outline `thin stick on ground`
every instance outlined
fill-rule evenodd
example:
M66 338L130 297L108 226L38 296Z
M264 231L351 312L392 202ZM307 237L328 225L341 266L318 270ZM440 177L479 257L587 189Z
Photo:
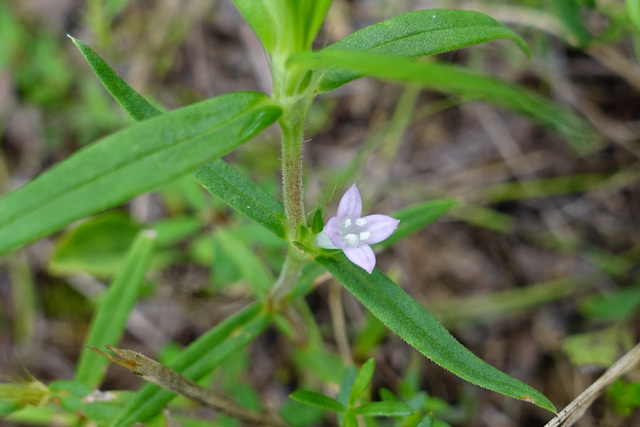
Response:
M584 413L597 397L599 397L606 388L612 384L615 380L629 372L640 360L640 342L625 355L609 368L605 372L602 376L567 406L553 419L546 424L545 427L568 427L573 425Z

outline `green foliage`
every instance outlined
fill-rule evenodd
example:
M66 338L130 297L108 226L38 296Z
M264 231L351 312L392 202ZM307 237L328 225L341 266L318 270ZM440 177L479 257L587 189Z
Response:
M569 357L573 365L580 366L597 366L605 368L609 367L623 355L622 351L627 351L632 348L634 341L633 334L627 328L620 326L616 326L602 330L573 335L564 339L562 349Z
M632 414L634 410L640 409L640 382L626 382L619 379L607 390L607 396L615 412L624 416L628 416Z
M425 62L415 62L405 58L393 55L384 55L365 52L351 52L326 49L318 52L303 52L293 55L287 63L291 66L323 69L342 68L357 73L386 80L414 84L438 91L462 95L473 98L477 97L494 104L530 117L544 125L573 138L576 148L582 151L593 149L593 136L588 126L583 120L553 103L527 90L500 80L473 73L455 66ZM331 90L330 86L320 90Z
M512 39L528 56L531 52L523 39L505 26L487 15L478 12L459 10L442 10L434 9L409 12L366 27L329 46L325 50L364 52L375 54L396 56L413 59L421 56L432 55L493 40L505 38ZM368 72L357 70L335 70L322 75L319 85L321 92L330 91ZM340 68L341 64L335 62L334 67Z
M255 304L230 317L197 339L166 365L170 368L191 380L197 381L210 373L225 360L243 348L255 339L268 325L270 321L270 316L261 305ZM144 422L160 412L164 406L174 398L175 394L165 390L153 384L147 384L128 403L111 427L125 427L137 422Z
M103 379L109 361L90 350L87 346L102 347L107 344L114 345L118 344L126 326L127 320L136 301L149 263L156 239L156 233L149 230L142 230L132 244L123 267L114 282L110 285L106 294L101 299L93 319L78 365L75 377L77 381L97 388Z
M54 251L49 261L49 270L56 274L63 274L82 271L101 277L110 277L120 270L125 258L126 252L141 227L122 212L111 212L93 218L70 230L57 240Z
M528 401L555 413L554 405L538 391L494 368L475 356L454 338L426 309L377 269L370 275L351 263L342 254L334 257L319 255L315 260L325 267L338 280L366 307L390 329L431 360L466 380L472 383L501 393L514 398Z
M121 203L134 196L151 190L180 176L211 160L221 156L251 138L276 120L281 111L262 94L247 92L238 92L211 99L135 125L108 137L76 154L18 190L3 197L0 201L0 252L6 252L28 242L58 230L73 220L92 214Z

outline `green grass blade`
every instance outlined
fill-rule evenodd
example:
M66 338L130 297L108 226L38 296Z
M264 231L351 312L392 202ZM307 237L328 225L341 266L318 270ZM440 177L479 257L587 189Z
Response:
M274 233L279 237L286 238L287 230L283 204L271 196L250 180L243 174L221 160L215 160L198 169L193 173L193 177L206 189L223 200L232 207L263 226Z
M76 380L95 388L100 384L104 377L109 360L85 347L89 346L101 347L106 344L118 345L126 326L127 320L136 302L140 288L144 281L144 276L149 265L157 234L153 231L143 230L138 235L131 247L124 265L115 280L109 287L106 294L100 301L81 354L75 377Z
M262 298L266 297L267 292L274 283L275 278L268 268L255 253L245 240L237 238L237 234L230 230L223 228L217 228L215 235L216 239L225 253L240 272L242 278L247 281L253 290L253 294Z
M263 310L261 304L254 304L224 321L191 344L166 366L193 381L198 381L217 367L228 357L238 352L256 338L270 323L271 315ZM161 411L176 395L153 384L147 384L137 394L135 398L130 401L116 420L110 425L114 427L128 427L138 422L144 422Z
M408 83L442 92L456 94L472 98L477 98L524 115L569 137L575 138L576 149L590 150L593 134L583 119L528 90L495 78L482 75L454 66L430 62L417 62L397 56L381 55L364 52L335 51L326 49L318 52L303 52L295 54L289 59L288 64L315 68L340 68L384 80Z
M150 119L116 133L80 151L24 186L0 199L0 254L58 230L72 221L114 206L142 193L153 190L227 153L251 138L275 121L282 112L266 95L253 92L238 92L221 96Z
M438 199L410 206L391 214L392 217L400 220L398 227L390 237L376 246L383 248L390 247L398 241L420 230L445 214L452 208L458 204L458 199Z
M436 54L494 40L507 38L515 42L526 55L530 56L530 51L526 43L521 37L499 22L489 16L479 12L460 10L442 10L434 9L408 12L364 28L348 36L329 46L324 50L335 50L365 52L397 56L411 59L423 56ZM320 86L322 92L332 90L365 74L356 70L333 70L321 77Z
M380 271L377 269L370 275L347 260L343 254L334 257L323 255L316 257L316 262L324 266L350 292L391 330L431 360L466 380L472 383L511 397L533 403L555 413L554 405L543 395L531 387L491 366L477 357L453 337L426 309Z

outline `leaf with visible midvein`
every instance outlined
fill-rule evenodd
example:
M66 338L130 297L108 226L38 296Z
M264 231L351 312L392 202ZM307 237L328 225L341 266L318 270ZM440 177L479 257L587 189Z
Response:
M192 343L175 358L168 363L167 367L194 381L198 381L211 372L229 357L235 354L255 339L270 324L271 316L261 304L254 304L225 320ZM130 401L110 427L128 427L138 422L144 422L161 411L176 395L153 384L146 384Z
M415 62L404 57L374 54L366 52L332 51L327 49L315 52L301 52L294 55L288 60L288 66L308 67L321 69L341 68L384 80L408 83L442 92L462 95L466 97L477 97L483 100L528 116L546 126L571 137L581 138L580 143L585 144L591 141L585 138L594 135L584 121L572 113L528 90L495 78L478 74L455 66L431 62Z
M254 92L237 92L210 99L137 124L108 137L80 151L24 186L0 199L0 254L58 230L72 221L114 206L142 193L153 190L193 170L207 162L220 157L253 137L275 121L283 111L266 95Z
M285 240L287 231L283 204L275 199L250 180L243 174L222 160L218 159L199 168L193 173L193 177L210 192L220 198L232 207L260 224ZM142 121L162 114L143 97L124 82L106 62L101 58L88 46L76 39L72 39L105 87L123 108L135 121Z
M219 197L232 207L263 226L274 233L279 237L286 238L287 230L283 204L262 189L240 172L232 167L222 160L218 159L197 169L192 175L201 185L213 194Z
M328 46L325 50L357 51L398 56L412 59L417 57L436 54L498 39L512 39L524 53L530 56L530 51L525 41L507 27L489 16L479 12L460 10L444 10L434 9L408 12L361 29ZM360 72L352 70L333 70L323 75L320 81L320 92L332 90L361 76Z
M371 275L347 260L343 253L336 256L320 255L314 260L325 267L338 281L391 330L431 360L473 384L519 399L533 403L555 413L554 405L543 395L535 389L493 367L480 359L454 338L426 309L379 270L375 269Z

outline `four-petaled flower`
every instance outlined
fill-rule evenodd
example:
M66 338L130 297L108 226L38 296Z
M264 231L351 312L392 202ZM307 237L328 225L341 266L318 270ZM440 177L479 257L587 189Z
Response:
M365 270L369 273L373 271L376 261L375 254L369 245L380 242L388 238L396 229L400 221L385 215L371 215L362 217L362 201L361 196L355 184L353 184L342 197L338 207L337 216L329 219L322 232L317 235L316 240L318 247L329 249L340 249L344 252L348 259Z

